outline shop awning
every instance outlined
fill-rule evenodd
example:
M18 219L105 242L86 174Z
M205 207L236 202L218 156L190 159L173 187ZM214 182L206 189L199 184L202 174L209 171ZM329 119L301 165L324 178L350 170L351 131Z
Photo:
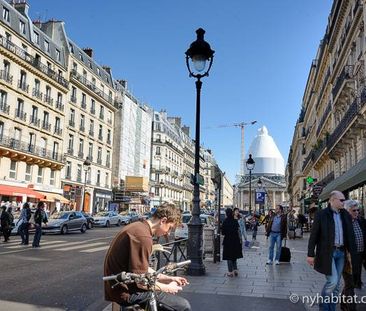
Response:
M320 200L323 201L329 198L331 192L335 190L343 191L348 190L356 186L361 185L366 182L366 157L345 173L334 180L327 185L323 190L319 197Z
M45 196L39 192L36 191L30 188L13 186L5 185L0 185L0 195L7 196L27 196L28 198L43 199Z
M47 202L53 202L60 201L62 203L68 204L70 201L62 196L62 195L55 193L53 193L39 192L45 196L45 198L41 200Z

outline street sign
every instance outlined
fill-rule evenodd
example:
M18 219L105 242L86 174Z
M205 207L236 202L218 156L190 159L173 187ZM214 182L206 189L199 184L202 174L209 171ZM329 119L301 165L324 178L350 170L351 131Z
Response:
M197 184L198 184L203 186L204 184L204 179L202 175L198 174L196 176L196 180L195 180Z
M264 204L265 202L265 192L260 191L256 191L255 194L255 204Z

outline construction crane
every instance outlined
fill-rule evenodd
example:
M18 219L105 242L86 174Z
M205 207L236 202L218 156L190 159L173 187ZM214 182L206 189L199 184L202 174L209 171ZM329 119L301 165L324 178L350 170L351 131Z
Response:
M253 121L249 122L243 122L226 125L220 125L215 128L235 127L241 128L241 156L240 175L243 176L244 174L245 153L244 144L244 130L245 126L249 125L253 125L258 122L256 121Z

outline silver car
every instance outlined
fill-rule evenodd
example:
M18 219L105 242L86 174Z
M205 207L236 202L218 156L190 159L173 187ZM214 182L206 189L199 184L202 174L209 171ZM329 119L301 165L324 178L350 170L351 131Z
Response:
M57 212L52 214L48 219L47 226L43 227L42 230L45 233L58 233L65 234L71 231L80 231L84 234L87 228L87 220L81 212L75 211L64 211L62 212Z

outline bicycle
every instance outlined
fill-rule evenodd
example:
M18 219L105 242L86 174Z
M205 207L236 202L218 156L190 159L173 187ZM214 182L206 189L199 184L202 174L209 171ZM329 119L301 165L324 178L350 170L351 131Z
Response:
M179 270L183 267L191 263L191 260L186 260L186 261L175 263L170 263L154 272L150 273L139 274L127 272L124 271L115 275L112 275L103 277L103 281L115 281L115 284L112 285L112 289L113 288L121 284L129 284L134 283L146 286L150 293L150 297L146 305L145 309L143 309L138 305L123 306L121 310L126 311L139 311L143 310L148 311L158 311L157 300L155 291L155 285L158 279L158 274L171 274Z

